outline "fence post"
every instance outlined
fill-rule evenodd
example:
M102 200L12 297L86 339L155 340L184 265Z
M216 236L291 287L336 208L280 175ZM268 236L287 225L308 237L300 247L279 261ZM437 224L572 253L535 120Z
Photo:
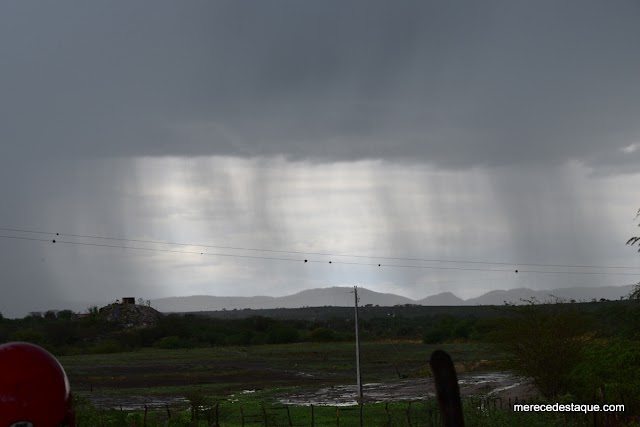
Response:
M336 407L336 422L337 427L341 426L340 425L340 414L339 409L340 408Z
M244 415L243 411L242 406L240 406L241 420L241 426L244 427L245 425L244 419Z
M220 427L219 424L219 402L217 402L215 408L215 427Z
M314 418L314 407L312 403L311 405L311 427L315 427Z
M261 406L262 411L264 420L264 426L267 427L268 427L268 420L266 411L264 403L262 403Z
M387 426L391 427L391 419L390 414L388 408L388 402L385 402L385 410L387 417Z
M144 406L144 413L143 426L146 427L147 425L147 416L148 408L146 404Z
M166 402L165 405L167 413L169 419L171 418L171 414L169 406Z
M286 406L287 416L289 427L292 427L292 422L290 414L290 411L288 406Z
M409 427L411 427L411 406L412 402L410 401L409 401L406 414L407 414L407 419Z
M363 404L364 403L360 402L359 409L359 413L360 427L363 427Z

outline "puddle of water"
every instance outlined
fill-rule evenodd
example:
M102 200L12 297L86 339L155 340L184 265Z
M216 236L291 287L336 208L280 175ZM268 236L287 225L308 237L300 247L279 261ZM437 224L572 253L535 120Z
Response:
M282 404L288 405L307 406L311 405L318 406L350 406L357 405L357 385L347 385L325 388L314 391L296 393L281 397L276 400ZM397 383L389 384L372 383L363 385L363 393L367 403L374 403L401 400L405 401L410 400L418 400L434 395L424 388L422 393L418 393L418 390L413 390L410 395L396 393Z
M499 387L493 390L492 391L490 394L497 394L504 391L514 388L523 384L520 382L516 382L516 383L508 385L503 387Z
M469 375L459 375L459 381L458 381L460 385L471 384L479 384L493 382L498 382L511 381L515 378L511 374L504 372L491 372L493 373L488 373Z
M368 383L363 385L363 394L367 403L420 400L432 398L435 394L432 378L421 378L400 380L388 383ZM328 387L316 390L300 391L281 396L276 399L280 404L302 406L350 406L357 405L357 385L348 385ZM492 372L479 374L459 374L459 382L462 395L478 395L493 396L524 384L520 380L507 372ZM166 405L188 404L188 400L181 396L107 396L95 394L85 396L96 406L102 408L109 408L127 410L144 410L145 405L149 408L162 408ZM231 394L227 401L231 403L238 402L238 398ZM256 393L255 389L244 390L239 394L247 394Z
M373 403L400 401L423 400L435 396L433 381L429 378L403 380L390 383L370 383L363 385L363 394L366 402ZM277 399L281 404L307 406L311 405L318 406L347 406L356 405L357 385L345 385L288 394ZM463 374L458 377L462 395L494 395L522 384L517 378L506 372L492 372L479 374Z

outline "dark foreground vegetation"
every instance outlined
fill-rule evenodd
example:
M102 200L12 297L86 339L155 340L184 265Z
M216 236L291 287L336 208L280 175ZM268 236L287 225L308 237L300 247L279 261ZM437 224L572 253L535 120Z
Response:
M174 412L164 410L135 413L114 409L101 411L90 405L86 400L80 399L77 406L84 408L77 420L78 426L103 426L107 427L140 426L206 427L213 426L237 427L254 425L265 426L348 426L413 427L438 427L442 425L442 417L434 400L367 404L361 406L343 407L319 406L288 406L249 400L234 403L203 399L194 396L186 406L186 410ZM463 400L465 425L473 427L510 426L544 427L565 426L591 426L600 419L606 422L605 417L581 414L539 413L514 412L506 401L499 407L498 400L482 398L469 398ZM610 416L611 421L625 423L627 418Z
M638 397L640 396L640 303L636 300L572 303L558 300L549 302L528 301L519 306L453 308L429 311L429 307L365 307L361 318L361 340L374 346L381 342L413 342L412 345L424 348L424 353L398 347L392 355L387 349L363 354L363 364L368 370L384 365L385 375L370 379L376 381L390 381L397 372L396 379L430 375L425 367L433 345L483 346L472 365L486 369L507 369L531 381L543 402L622 403L627 407L626 416L638 414ZM351 310L338 313L333 308L308 308L301 320L281 315L276 318L244 313L244 318L217 318L210 315L172 314L158 317L153 323L144 326L114 322L95 309L83 317L68 311L33 313L22 319L0 319L0 342L19 340L39 344L61 358L75 385L81 384L97 360L89 361L92 356L106 358L103 376L113 378L118 364L132 363L127 354L143 353L151 349L156 352L188 351L200 348L229 350L233 360L220 362L220 376L238 368L235 357L247 359L241 348L273 348L277 359L251 365L251 381L265 389L301 384L311 387L313 382L289 378L293 384L271 375L275 367L295 364L299 354L288 357L286 345L297 343L327 350L306 352L307 362L320 372L333 371L332 380L315 383L321 385L350 382L352 364L346 360L340 365L334 357L333 345L352 348L354 325ZM218 416L232 417L220 425L241 425L239 407L228 408L226 396L243 388L245 383L232 381L223 388L204 389L200 385L195 396L209 403L190 407L187 403L184 414L174 413L172 425L191 425L199 416L204 426L218 402ZM476 420L468 425L582 425L583 419L555 414L514 414L497 408L488 419L468 404L469 417ZM118 413L100 410L81 398L94 387L86 381L79 394L78 409L81 417L102 417L79 425L144 425L144 414L139 411ZM387 425L431 425L418 422L416 417L408 424L406 408L365 405L371 414L380 412L380 426L385 420L397 420ZM205 384L216 380L196 376L182 375L186 382L175 384L155 383L145 374L148 384L171 388L171 393L186 396L193 392L188 384ZM275 405L263 394L264 401L244 400L246 412L265 415L261 405ZM310 425L307 421L309 408L289 407L295 425ZM137 385L121 383L122 389L137 388L137 394L145 393L144 381ZM317 420L333 418L329 424L336 423L335 407L331 416L318 409ZM589 418L588 425L600 425L604 418ZM146 425L154 425L149 411ZM287 426L286 409L280 410ZM515 422L513 416L530 418ZM201 407L204 415L194 415ZM164 352L152 355L162 359ZM237 371L246 378L248 371Z

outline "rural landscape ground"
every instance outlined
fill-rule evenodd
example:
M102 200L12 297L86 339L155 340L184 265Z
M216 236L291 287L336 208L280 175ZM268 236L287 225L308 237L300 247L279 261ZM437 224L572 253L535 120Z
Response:
M640 409L640 366L636 355L640 354L640 304L632 298L619 301L576 302L531 300L519 306L431 307L412 305L389 307L362 307L359 327L364 404L357 405L355 336L353 309L330 307L272 310L245 310L183 314L163 314L143 304L113 304L78 315L68 310L33 313L21 319L0 319L0 341L29 341L43 346L57 356L67 372L73 390L78 426L231 426L254 425L313 426L344 425L427 426L440 424L429 360L433 350L444 349L454 361L468 425L483 426L520 425L596 426L632 422ZM522 402L624 404L626 409L614 414L550 413L514 413L513 404Z
M68 310L31 313L21 319L0 318L0 341L26 341L41 345L57 356L70 378L78 427L161 426L242 426L246 425L319 426L339 425L422 426L440 425L440 418L429 361L432 352L441 348L453 358L468 426L530 425L602 426L633 422L640 411L640 303L631 295L627 300L576 302L559 299L541 302L536 300L523 301L522 305L431 307L409 304L390 307L364 306L359 311L360 356L363 388L362 405L357 404L354 309L346 307L329 307L163 314L146 304L115 303L80 314ZM612 414L569 412L513 412L514 403L625 404L625 409Z
M334 425L336 408L343 408L342 424L359 421L358 417L344 409L357 405L354 362L354 344L349 342L335 343L300 343L243 347L180 349L146 349L131 353L67 356L59 358L67 371L76 394L104 412L139 413L147 408L149 424L156 418L170 420L166 414L191 408L194 403L202 407L202 418L212 418L211 409L216 402L223 411L222 425L242 425L241 406L249 417L252 411L260 418L261 411L256 402L265 403L271 407L286 406L301 408L316 405L319 417L325 411L325 424L320 417L314 425ZM433 400L435 392L429 372L428 357L435 348L443 348L451 354L460 373L461 395L466 396L488 396L501 400L505 407L510 400L535 397L535 388L504 371L496 371L503 355L497 354L486 344L456 343L441 345L425 345L422 341L396 341L364 342L361 351L365 406L393 402L396 406L413 402L415 409L422 403ZM286 413L272 410L274 425L286 425ZM406 408L395 406L395 417L405 424ZM428 425L429 420L420 418L418 408L411 425ZM383 416L376 425L383 424L387 416ZM373 423L376 415L369 415L369 422Z

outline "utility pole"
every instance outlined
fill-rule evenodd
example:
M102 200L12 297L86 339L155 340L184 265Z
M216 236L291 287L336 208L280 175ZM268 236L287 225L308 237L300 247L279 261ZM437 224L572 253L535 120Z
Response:
M356 350L356 364L357 376L358 402L361 406L363 402L363 393L361 377L360 362L359 332L358 319L358 305L357 286L354 286L355 308L355 328Z

